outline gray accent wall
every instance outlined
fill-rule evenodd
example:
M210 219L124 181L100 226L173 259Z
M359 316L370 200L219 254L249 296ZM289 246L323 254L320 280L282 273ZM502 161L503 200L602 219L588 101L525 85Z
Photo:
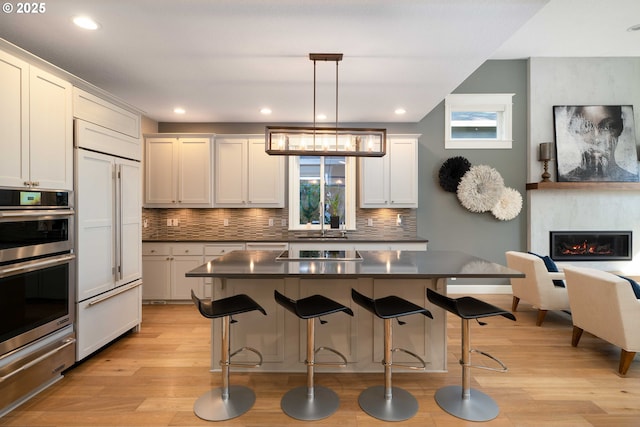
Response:
M502 60L486 62L459 86L453 93L515 93L513 100L513 143L510 149L444 150L444 100L418 124L417 132L421 134L419 152L420 179L418 219L418 234L429 239L429 250L459 250L502 264L506 262L504 253L508 250L523 250L526 246L526 195L525 190L527 167L527 60ZM446 192L439 186L438 173L443 161L454 156L462 156L468 159L472 165L487 165L496 169L502 176L507 187L513 188L521 193L523 200L523 210L514 220L500 221L490 213L473 213L465 209L459 202L455 193ZM482 280L460 281L456 284L488 283ZM508 282L493 279L490 284L507 284Z

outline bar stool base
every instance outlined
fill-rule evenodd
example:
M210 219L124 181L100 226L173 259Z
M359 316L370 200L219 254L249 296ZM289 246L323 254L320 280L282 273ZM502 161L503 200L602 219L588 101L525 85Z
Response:
M339 397L334 391L325 387L318 386L314 386L314 394L313 398L308 398L308 389L306 385L289 390L281 400L281 407L284 413L293 418L304 421L319 420L327 417L336 412L339 406Z
M358 401L362 410L369 415L375 418L386 421L401 421L406 420L414 416L418 410L418 403L415 397L404 389L393 387L391 388L392 394L392 399L385 399L385 387L381 385L371 387L363 391L360 395Z
M252 389L244 386L233 385L229 387L229 396L226 400L222 398L222 388L213 389L202 395L194 404L194 412L199 418L209 421L219 421L231 419L239 416L247 412L255 404L256 396Z
M470 399L462 399L462 386L453 385L438 389L435 395L435 399L438 405L446 412L459 418L466 420L479 422L492 420L497 417L499 410L498 406L492 398L479 390L474 389L470 389Z

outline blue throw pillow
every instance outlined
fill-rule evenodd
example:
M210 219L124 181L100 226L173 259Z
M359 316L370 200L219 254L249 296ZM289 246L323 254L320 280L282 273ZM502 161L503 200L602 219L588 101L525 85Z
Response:
M548 256L542 256L532 252L528 252L529 254L534 255L542 259L546 267L548 272L559 272L559 270L557 266L553 260ZM561 287L565 287L565 284L563 280L557 279L553 279L554 286Z
M635 295L637 299L640 299L640 285L634 280L630 278L622 276L618 276L621 277L623 279L627 280L630 284Z

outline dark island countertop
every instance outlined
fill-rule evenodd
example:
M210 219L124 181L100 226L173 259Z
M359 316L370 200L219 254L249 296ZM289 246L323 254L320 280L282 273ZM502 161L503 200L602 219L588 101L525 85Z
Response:
M489 261L458 251L360 251L362 260L329 260L325 259L291 260L277 260L282 251L233 251L186 273L186 277L212 277L229 279L240 278L283 278L287 277L310 278L377 278L398 279L479 278L501 278L524 277L523 273Z

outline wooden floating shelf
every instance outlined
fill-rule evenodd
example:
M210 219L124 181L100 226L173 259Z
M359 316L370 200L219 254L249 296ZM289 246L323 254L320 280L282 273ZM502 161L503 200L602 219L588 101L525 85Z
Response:
M640 191L640 182L539 182L535 183L526 183L526 190L606 190L635 190Z

